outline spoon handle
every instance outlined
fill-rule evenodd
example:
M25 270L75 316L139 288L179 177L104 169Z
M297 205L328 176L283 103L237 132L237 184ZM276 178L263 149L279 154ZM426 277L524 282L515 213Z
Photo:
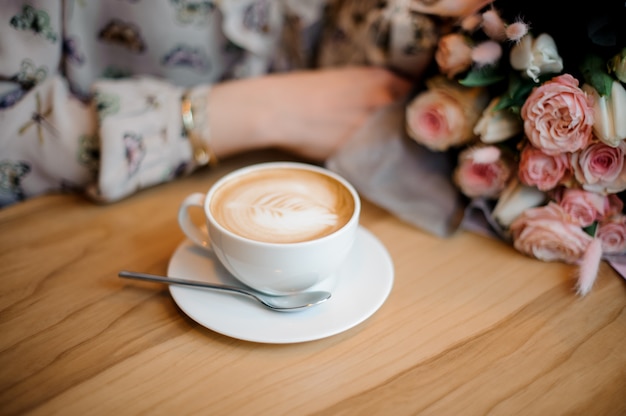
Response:
M234 286L215 284L172 277L168 277L144 273L128 271L124 270L119 272L119 277L148 281L179 285L196 287L215 290L234 292L244 295L253 296L253 294L245 290Z

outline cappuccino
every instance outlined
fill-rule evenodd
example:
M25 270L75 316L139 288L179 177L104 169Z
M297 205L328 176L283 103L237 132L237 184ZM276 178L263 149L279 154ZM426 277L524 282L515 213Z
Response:
M294 243L315 240L328 235L343 227L352 218L355 208L355 201L350 191L341 183L335 179L320 172L292 167L273 167L252 171L235 177L220 185L215 191L210 202L210 211L216 222L229 231L244 238L269 243Z

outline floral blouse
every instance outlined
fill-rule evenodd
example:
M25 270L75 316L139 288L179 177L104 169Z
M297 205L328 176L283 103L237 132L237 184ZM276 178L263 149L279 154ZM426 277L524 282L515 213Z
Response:
M436 44L437 29L434 18L410 11L407 1L338 0L327 2L323 0L31 0L0 3L0 207L46 192L62 190L84 192L96 201L111 202L126 197L139 190L188 174L198 167L192 156L192 147L182 123L181 98L188 93L195 106L202 107L212 84L228 79L257 76L270 72L331 65L360 64L385 65L415 76L422 71ZM197 134L203 137L211 126L202 125Z

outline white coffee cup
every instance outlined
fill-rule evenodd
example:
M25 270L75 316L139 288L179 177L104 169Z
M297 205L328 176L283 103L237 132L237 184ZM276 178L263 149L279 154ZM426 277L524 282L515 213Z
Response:
M185 198L179 207L178 222L185 235L196 244L213 252L226 269L245 285L267 294L286 294L306 290L330 279L346 259L352 247L358 229L361 204L358 193L349 182L336 173L315 165L293 162L269 162L248 166L234 171L221 178L205 193L194 193ZM202 208L206 222L206 230L191 220L189 211L193 206Z

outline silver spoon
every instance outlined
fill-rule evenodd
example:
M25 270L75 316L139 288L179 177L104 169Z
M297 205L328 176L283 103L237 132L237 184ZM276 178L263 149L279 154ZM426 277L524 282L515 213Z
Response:
M212 290L229 292L247 296L253 298L272 310L287 312L302 310L317 305L326 301L331 297L331 292L319 291L303 292L287 295L266 295L252 290L234 286L214 284L171 277L128 271L119 271L119 277L136 279L140 280L158 282L177 285L198 287Z

